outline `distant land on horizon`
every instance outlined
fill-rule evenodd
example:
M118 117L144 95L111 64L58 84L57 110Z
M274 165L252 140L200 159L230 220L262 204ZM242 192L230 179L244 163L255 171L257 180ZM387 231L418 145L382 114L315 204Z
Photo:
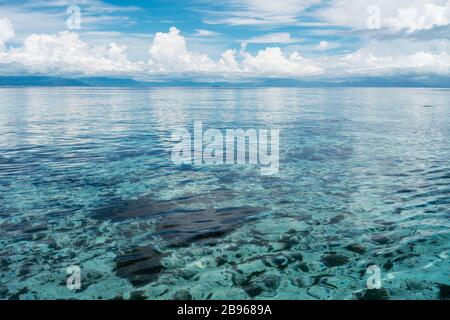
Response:
M325 79L310 79L304 80L280 78L263 78L248 80L247 82L205 81L200 81L181 79L176 79L152 81L143 81L126 78L104 77L79 77L75 78L51 76L0 76L0 87L122 87L127 88L166 87L223 87L228 88L251 87L294 87L315 88L350 87L394 87L417 88L450 88L450 77L443 76L423 77L418 78L414 76L406 80L404 76L376 77L364 77Z

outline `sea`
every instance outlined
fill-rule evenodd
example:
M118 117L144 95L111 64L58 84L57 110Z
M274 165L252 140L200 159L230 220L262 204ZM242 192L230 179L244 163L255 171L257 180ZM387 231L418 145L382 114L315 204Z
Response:
M30 88L0 88L0 299L85 299L216 300L221 299L266 300L448 299L450 279L450 91L446 89L389 88ZM196 122L201 122L205 130L279 130L279 169L271 175L263 174L258 163L175 163L172 158L176 130L192 131Z

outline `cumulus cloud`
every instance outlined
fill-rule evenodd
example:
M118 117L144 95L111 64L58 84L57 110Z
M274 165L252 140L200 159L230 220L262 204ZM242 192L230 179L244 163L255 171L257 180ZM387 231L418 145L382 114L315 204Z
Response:
M428 30L438 26L444 26L450 24L450 1L445 5L439 5L431 3L427 3L420 7L415 7L399 8L397 16L389 17L383 20L387 26L399 31L400 30L406 30L410 33L420 30Z
M38 35L34 34L28 37L21 48L11 50L9 57L10 61L19 62L31 69L44 72L48 70L62 71L72 73L77 73L94 74L104 72L131 72L136 71L136 67L127 60L125 52L126 48L113 43L106 47L96 47L92 48L80 39L76 33L68 32L62 32L56 35Z
M244 56L243 67L244 71L268 76L269 75L276 75L280 76L285 75L295 76L319 74L323 71L321 68L314 65L302 57L296 52L292 54L288 57L284 55L281 49L277 47L270 47L263 50L259 51L256 56L251 56L253 55L243 52Z
M206 55L195 53L188 50L185 38L182 36L177 28L171 27L168 33L157 32L149 51L150 57L149 64L151 69L155 70L157 72L181 72L205 72L214 70L215 63Z
M70 32L61 32L55 35L41 34L32 34L25 39L21 47L13 48L4 48L1 56L0 65L12 65L16 64L24 66L31 73L84 74L89 75L103 73L130 73L139 71L139 65L128 61L125 51L126 47L111 43L107 46L103 46L91 47L80 39L76 33ZM5 41L11 39L14 34L14 32L10 24L2 22L0 25L2 32L1 40Z
M398 0L394 1L388 0L334 0L330 6L316 13L318 17L325 21L336 25L349 26L359 30L366 29L373 19L379 20L380 28L392 29L397 31L404 30L411 32L419 30L426 30L438 26L448 25L450 21L450 0Z
M241 72L240 66L239 65L236 59L236 50L233 50L229 49L223 53L218 65L218 71L227 72L237 73Z
M434 74L448 75L450 70L450 55L447 53L442 53L436 54L428 52L418 52L410 55L392 56L387 55L383 56L376 56L372 54L365 54L359 51L342 59L349 64L353 65L353 69L348 69L351 73L365 75L392 75L405 73Z
M373 41L366 46L333 62L336 74L338 68L348 74L371 75L392 75L405 73L450 75L450 53L449 55L450 43L448 40L440 40L418 43L403 39L385 42Z
M296 52L287 58L279 47L272 48L268 48L259 52L254 56L244 50L240 51L244 61L240 64L237 62L235 50L227 50L217 63L206 55L193 52L188 50L186 41L177 28L171 27L168 33L157 33L149 50L150 57L149 64L151 70L158 73L183 73L187 72L206 73L244 73L247 75L262 75L269 76L274 75L297 76L308 74L315 74L321 71L321 69L311 64Z
M226 50L216 62L207 55L189 50L187 42L178 29L173 26L167 33L160 32L155 35L149 49L149 60L145 62L131 62L128 58L126 52L127 48L112 41L109 45L91 46L82 40L77 33L67 31L56 34L33 34L27 37L20 47L5 48L1 53L0 66L5 66L19 65L30 73L88 75L108 75L112 74L121 75L125 74L147 76L193 74L205 74L218 77L233 75L254 76L297 76L315 74L322 70L296 53L286 56L279 47L268 48L259 52L254 56L244 50L237 56L236 50ZM14 35L14 31L11 25L7 20L3 19L0 26L2 31L0 40L4 43Z
M268 47L253 54L249 52L245 43L239 51L228 49L217 59L212 59L208 55L190 50L186 39L177 28L173 27L167 32L160 32L155 35L152 42L148 44L148 61L131 62L127 56L127 47L113 42L106 45L92 46L82 40L78 34L71 32L62 32L55 34L33 34L27 37L21 46L8 48L7 44L14 36L14 29L8 19L0 19L0 72L4 74L7 69L25 70L29 73L68 75L127 75L151 78L163 75L189 75L194 76L205 75L209 78L221 79L225 77L287 77L296 78L319 75L331 76L342 75L385 75L405 72L442 74L446 75L450 74L450 41L444 39L419 42L405 39L389 41L372 41L366 46L348 55L313 58L306 58L295 52L288 54L279 47ZM330 49L330 44L323 41L318 46L323 49Z

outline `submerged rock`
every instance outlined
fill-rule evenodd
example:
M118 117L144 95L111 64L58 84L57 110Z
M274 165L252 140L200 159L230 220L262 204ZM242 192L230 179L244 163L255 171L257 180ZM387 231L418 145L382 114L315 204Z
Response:
M427 282L410 280L406 280L404 284L405 285L407 290L415 291L422 290L432 290L432 289L431 285Z
M91 215L91 217L98 220L106 220L119 221L134 218L148 218L154 216L160 215L174 208L174 205L168 201L159 201L148 197L144 197L136 200L119 200L96 210Z
M444 300L449 300L450 298L450 285L442 284L438 284L439 290L439 299Z
M389 260L387 262L383 264L383 268L386 270L391 270L394 266L394 265L393 261Z
M337 224L344 220L345 218L345 216L343 215L338 215L334 217L333 217L329 220L328 224Z
M274 275L265 275L255 283L265 291L271 292L275 291L280 286L281 280L280 276Z
M98 271L94 270L85 270L83 273L83 279L81 289L80 289L76 292L83 292L87 290L90 286L96 283L101 279L102 275L102 273Z
M216 209L212 208L196 210L179 210L163 216L158 222L156 226L156 233L163 238L170 247L184 247L196 242L209 242L218 238L222 238L233 231L244 223L252 219L256 215L265 210L264 208L245 206L243 207L235 207Z
M293 253L289 253L285 255L284 254L272 255L267 255L263 257L261 259L264 265L267 267L282 269L286 268L289 264L296 262L300 262L303 261L303 256L299 253L295 252Z
M360 254L364 254L366 252L366 248L359 244L354 243L347 246L345 248L350 251L353 252Z
M18 291L14 293L14 294L10 296L8 300L21 300L21 296L26 294L30 292L29 291L27 288L20 288L22 289L18 289Z
M6 271L10 265L11 263L10 259L5 257L0 257L0 270Z
M376 235L372 237L371 240L376 243L381 245L385 245L390 243L392 242L391 239L386 236L380 235Z
M260 275L264 273L264 271L258 271L250 272L252 273L246 275L242 274L242 271L238 270L232 274L232 280L233 284L237 287L239 287L243 290L252 298L257 296L263 292L264 291L260 286L256 285L254 279Z
M191 207L194 205L204 207L205 204L216 203L220 203L232 199L234 195L231 190L225 188L221 188L205 194L200 194L188 195L170 200L158 200L148 196L130 200L116 199L105 206L97 209L91 213L91 217L98 220L107 220L118 221L136 218L149 218L162 216L169 212L181 210L185 206Z
M367 289L357 295L358 299L361 300L387 300L390 298L390 294L388 290L384 288L380 288L382 289Z
M321 260L327 267L334 267L341 266L346 264L351 260L347 257L342 255L336 254L331 254L329 255L323 256Z
M167 201L156 200L149 197L126 201L120 200L105 207L95 210L90 216L96 219L108 219L112 221L120 221L133 218L152 219L156 220L155 234L163 238L169 247L186 247L195 242L201 242L205 245L212 246L218 245L217 239L225 236L235 229L261 212L266 208L246 206L240 207L225 207L221 208L205 207L231 199L233 194L230 190L222 188L207 194L190 195Z
M2 285L0 285L0 298L5 298L9 293L9 291L7 287Z
M164 270L164 266L161 264L161 260L165 255L156 250L150 246L146 246L144 247L137 247L118 255L115 260L116 264L115 271L117 275L130 281L133 286L142 286L157 280L160 274Z
M289 250L298 245L299 243L299 242L296 238L292 237L285 237L281 239L280 242L283 246L285 250Z
M188 300L192 300L192 296L190 292L186 289L181 289L176 292L173 297L173 300L183 300L187 301Z
M253 298L261 294L264 290L258 286L252 284L243 288L243 289L249 296L249 297Z
M296 261L300 262L303 261L303 255L301 253L295 252L296 253L289 254L288 257L291 263L292 262Z
M220 257L216 257L216 263L217 267L219 267L223 265L228 261L226 256L218 256Z
M295 270L300 270L306 273L310 271L309 267L308 267L307 263L303 262L302 263L296 264L294 267Z
M268 267L272 267L280 269L283 269L287 267L289 263L289 259L287 257L280 255L276 255L278 256L266 257L262 259L263 263Z
M243 286L243 290L249 295L249 297L253 298L259 295L264 292L273 292L279 288L281 281L280 276L274 275L264 275L261 277L256 278L249 283L247 285Z
M146 296L144 291L135 291L130 294L130 300L145 300L149 297Z
M185 280L189 280L191 279L196 275L198 274L194 271L190 270L180 270L179 272L179 276L180 276Z

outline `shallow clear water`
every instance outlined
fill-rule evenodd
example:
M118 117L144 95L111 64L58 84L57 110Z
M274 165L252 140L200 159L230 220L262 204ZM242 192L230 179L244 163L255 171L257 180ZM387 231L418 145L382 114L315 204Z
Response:
M366 295L367 266L380 266L382 285L393 299L444 299L450 283L450 91L433 89L164 89L139 90L117 89L0 89L0 299L89 299L136 298L163 299L182 298L207 299L356 299ZM183 127L192 128L194 121L202 121L206 128L280 129L280 173L264 177L256 166L175 166L170 159L172 129ZM66 288L66 267L80 265L82 288L74 292Z

